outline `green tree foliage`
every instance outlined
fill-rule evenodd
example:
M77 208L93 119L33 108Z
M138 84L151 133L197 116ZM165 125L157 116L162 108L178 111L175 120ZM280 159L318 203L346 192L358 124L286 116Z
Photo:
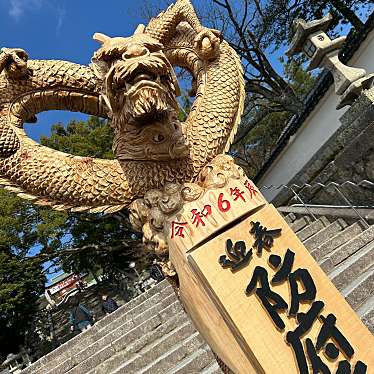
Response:
M32 249L36 247L52 250L57 249L61 244L61 240L65 232L60 229L65 220L65 215L46 208L41 208L19 198L15 195L6 191L0 189L0 250L4 250L11 251L18 255L29 256Z
M184 122L187 118L192 106L191 98L188 94L187 92L183 91L181 97L179 98L180 110L178 114L178 117L179 121Z
M3 248L0 252L0 354L0 358L4 359L9 352L18 352L19 346L23 344L25 334L31 323L38 309L38 302L39 296L44 290L45 279L40 262L33 260L26 260L23 256L17 255Z
M25 334L38 308L39 295L44 291L45 276L43 272L42 261L32 256L41 249L48 251L53 251L60 248L64 234L63 224L66 218L63 214L44 208L39 208L13 194L0 189L0 317L0 362L9 352L18 352L18 346L23 344Z
M127 268L130 261L136 260L140 267L145 267L149 265L147 258L142 250L141 237L132 231L128 221L127 215L120 213L120 214L104 216L99 214L95 215L81 214L70 214L70 238L56 254L60 259L61 267L67 272L89 272L97 279L98 274L102 274L106 278L113 281Z
M113 159L112 145L113 137L113 130L110 126L107 121L96 117L89 117L87 121L72 121L65 127L60 123L53 125L51 129L51 137L43 136L41 138L41 144L65 152L80 156L95 157L107 159Z

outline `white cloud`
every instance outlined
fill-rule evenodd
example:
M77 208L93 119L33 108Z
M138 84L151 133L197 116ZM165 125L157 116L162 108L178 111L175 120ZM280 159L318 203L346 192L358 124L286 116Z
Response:
M42 8L49 7L56 16L56 34L59 34L61 30L66 14L66 9L59 4L54 1L48 0L9 0L9 8L8 13L11 18L18 22L22 18L30 12L39 12Z
M24 12L24 2L21 0L11 0L10 3L9 15L13 18L17 20L21 17Z
M41 8L43 0L10 0L10 5L9 10L8 12L10 17L17 21L28 11Z
M66 10L63 8L56 8L57 15L56 32L58 34L60 33L66 13Z

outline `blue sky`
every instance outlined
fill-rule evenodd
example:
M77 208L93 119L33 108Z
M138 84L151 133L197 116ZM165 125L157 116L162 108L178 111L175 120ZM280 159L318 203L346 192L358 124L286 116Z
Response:
M22 47L27 50L32 58L65 59L80 63L87 63L98 45L92 39L92 35L96 32L102 32L112 35L130 35L141 21L141 17L137 13L137 8L134 1L113 0L109 3L83 0L76 1L60 0L0 0L1 21L0 26L0 43L4 46Z
M137 2L125 0L111 0L110 2L81 0L76 1L70 0L0 0L0 47L20 47L27 51L30 59L60 59L88 65L91 57L99 44L92 39L92 35L96 32L102 32L111 36L122 36L131 35L138 24L144 22L139 13ZM25 129L35 140L39 140L40 134L49 134L50 125L59 121L66 123L71 119L87 118L86 116L78 113L52 111L38 114L38 124L26 125Z

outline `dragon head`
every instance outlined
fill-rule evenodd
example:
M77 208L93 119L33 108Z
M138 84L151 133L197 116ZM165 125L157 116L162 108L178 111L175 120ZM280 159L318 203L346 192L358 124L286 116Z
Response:
M173 68L163 52L163 45L144 32L144 26L140 25L133 36L111 38L101 34L95 34L94 39L102 43L101 48L96 51L92 60L92 66L97 74L103 81L103 97L111 113L112 122L115 130L115 140L114 149L118 160L166 160L184 158L188 156L188 147L183 134L182 127L177 118L178 106L176 98L180 94L178 83Z

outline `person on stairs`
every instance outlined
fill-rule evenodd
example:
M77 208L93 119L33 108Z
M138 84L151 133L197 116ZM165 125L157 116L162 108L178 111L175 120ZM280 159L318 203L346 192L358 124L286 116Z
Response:
M101 297L102 299L102 311L107 315L113 312L119 308L119 307L115 300L109 297L108 296L106 293L103 293Z
M156 283L158 283L165 279L165 277L162 271L162 269L158 261L155 259L152 264L150 270L150 277L155 280L158 282Z
M91 328L93 323L95 319L93 313L89 311L87 307L80 303L79 299L74 299L72 303L72 309L69 314L69 318L71 327L70 328L72 332L78 330L82 332L83 331Z

